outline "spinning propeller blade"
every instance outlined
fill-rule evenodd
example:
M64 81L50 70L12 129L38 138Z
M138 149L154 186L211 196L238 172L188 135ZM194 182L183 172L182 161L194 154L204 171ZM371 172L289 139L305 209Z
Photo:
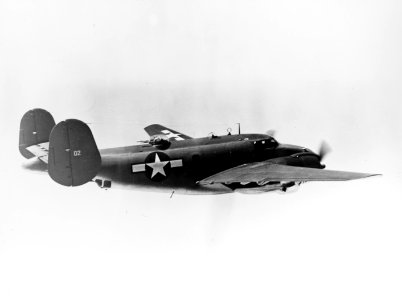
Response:
M328 143L324 141L322 141L319 149L319 153L318 153L319 155L321 160L323 160L326 155L331 152L331 149Z
M266 133L266 134L270 136L275 137L276 131L273 129L269 129L271 130L267 130Z

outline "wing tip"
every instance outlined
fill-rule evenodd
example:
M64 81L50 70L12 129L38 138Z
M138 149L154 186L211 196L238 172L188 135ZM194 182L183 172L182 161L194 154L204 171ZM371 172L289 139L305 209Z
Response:
M382 176L384 174L374 173L356 173L352 174L355 175L343 180L355 180L367 178L372 177L378 176Z
M369 177L379 176L383 176L383 174L377 173L372 173L374 174L368 173L364 175L367 175L365 176L366 178Z

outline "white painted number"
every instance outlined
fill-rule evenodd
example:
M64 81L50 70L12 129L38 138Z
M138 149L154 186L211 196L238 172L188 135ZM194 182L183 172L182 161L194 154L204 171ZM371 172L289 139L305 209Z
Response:
M76 156L81 156L81 150L75 150L77 151L73 151L73 155Z

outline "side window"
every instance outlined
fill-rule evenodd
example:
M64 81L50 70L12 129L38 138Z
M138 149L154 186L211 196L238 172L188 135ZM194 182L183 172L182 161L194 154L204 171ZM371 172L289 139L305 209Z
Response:
M275 148L277 145L277 141L276 143L275 139L271 138L272 139L268 139L256 141L255 140L254 144L257 148L258 149L268 149Z
M277 144L275 140L273 139L268 139L266 142L267 149L268 148L274 148Z

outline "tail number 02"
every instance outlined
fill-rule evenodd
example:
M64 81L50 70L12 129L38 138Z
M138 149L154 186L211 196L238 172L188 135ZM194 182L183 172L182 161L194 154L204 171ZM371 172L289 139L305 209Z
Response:
M76 150L74 151L73 152L73 156L78 157L76 156L81 156L81 150Z

